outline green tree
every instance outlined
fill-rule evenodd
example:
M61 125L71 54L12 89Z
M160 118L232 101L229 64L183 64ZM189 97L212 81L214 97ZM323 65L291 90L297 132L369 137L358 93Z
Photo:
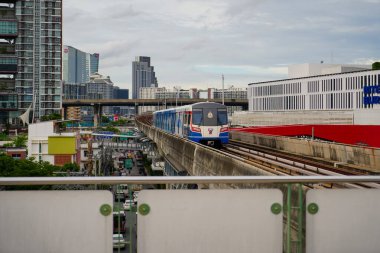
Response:
M13 140L13 145L16 147L26 147L27 139L27 135L18 135L14 141Z
M16 166L15 165L15 161L12 157L8 156L3 153L1 153L0 156L0 177L11 177L13 174Z
M99 131L103 131L112 132L116 134L119 134L121 131L117 128L110 125L105 126L107 127L100 127L96 129Z
M380 62L374 62L372 65L372 69L375 70L380 70Z
M64 164L61 168L61 171L67 171L74 172L78 172L80 168L79 167L77 164L73 163L68 163Z
M112 133L119 134L120 132L121 131L117 128L111 126L107 126L103 129L105 129L105 131L114 132Z
M3 177L40 177L53 176L53 172L60 169L56 166L52 165L48 162L44 161L40 162L37 162L32 159L14 160L14 159L4 154L0 154L0 176Z
M60 169L56 166L52 165L48 162L37 162L32 159L16 160L4 154L0 154L0 177L49 177L54 176L53 172ZM6 186L2 189L9 190L38 190L45 189L43 190L51 189L51 186L47 185L45 186Z
M128 121L129 120L123 119L119 119L118 121L114 121L110 122L110 125L115 126L123 126L127 125Z
M53 114L45 115L40 118L41 121L59 120L63 117L60 114L54 113Z
M7 141L11 140L8 135L4 133L0 133L0 141Z
M105 116L101 116L101 123L109 123L110 122L109 118Z

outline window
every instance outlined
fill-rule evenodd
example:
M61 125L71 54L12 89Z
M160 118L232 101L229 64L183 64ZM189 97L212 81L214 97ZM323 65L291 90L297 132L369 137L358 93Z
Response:
M12 158L17 160L21 159L21 154L12 154Z
M203 113L202 109L194 109L192 115L192 123L195 125L201 125L203 121Z
M220 125L224 125L228 124L228 122L227 111L224 109L218 109L217 118L217 124Z

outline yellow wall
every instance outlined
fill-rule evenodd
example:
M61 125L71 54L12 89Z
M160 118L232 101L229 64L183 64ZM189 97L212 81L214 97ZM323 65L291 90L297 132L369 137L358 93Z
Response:
M63 154L75 154L76 152L76 139L75 137L61 136L49 136L48 139L48 154L50 155Z

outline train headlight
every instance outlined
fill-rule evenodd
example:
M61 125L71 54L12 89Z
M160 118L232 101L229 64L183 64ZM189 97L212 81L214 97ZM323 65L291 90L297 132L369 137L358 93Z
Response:
M229 128L228 130L228 127L222 127L220 130L220 132L228 132Z
M201 129L197 127L192 127L192 131L195 132L199 132L200 134L201 130Z

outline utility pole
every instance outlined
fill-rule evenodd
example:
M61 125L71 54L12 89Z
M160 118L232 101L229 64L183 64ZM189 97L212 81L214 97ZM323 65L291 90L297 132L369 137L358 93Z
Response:
M93 156L92 141L92 137L89 137L87 141L88 154L87 167L87 174L88 176L92 176L93 166Z
M173 88L173 92L175 89L176 94L175 94L176 108L177 106L177 105L179 97L179 92L181 88L180 86L174 86Z
M177 96L177 87L174 86L173 88L173 92L174 90L176 92L175 95L175 107L177 107L177 98L178 100Z
M224 106L224 76L222 73L222 103Z

